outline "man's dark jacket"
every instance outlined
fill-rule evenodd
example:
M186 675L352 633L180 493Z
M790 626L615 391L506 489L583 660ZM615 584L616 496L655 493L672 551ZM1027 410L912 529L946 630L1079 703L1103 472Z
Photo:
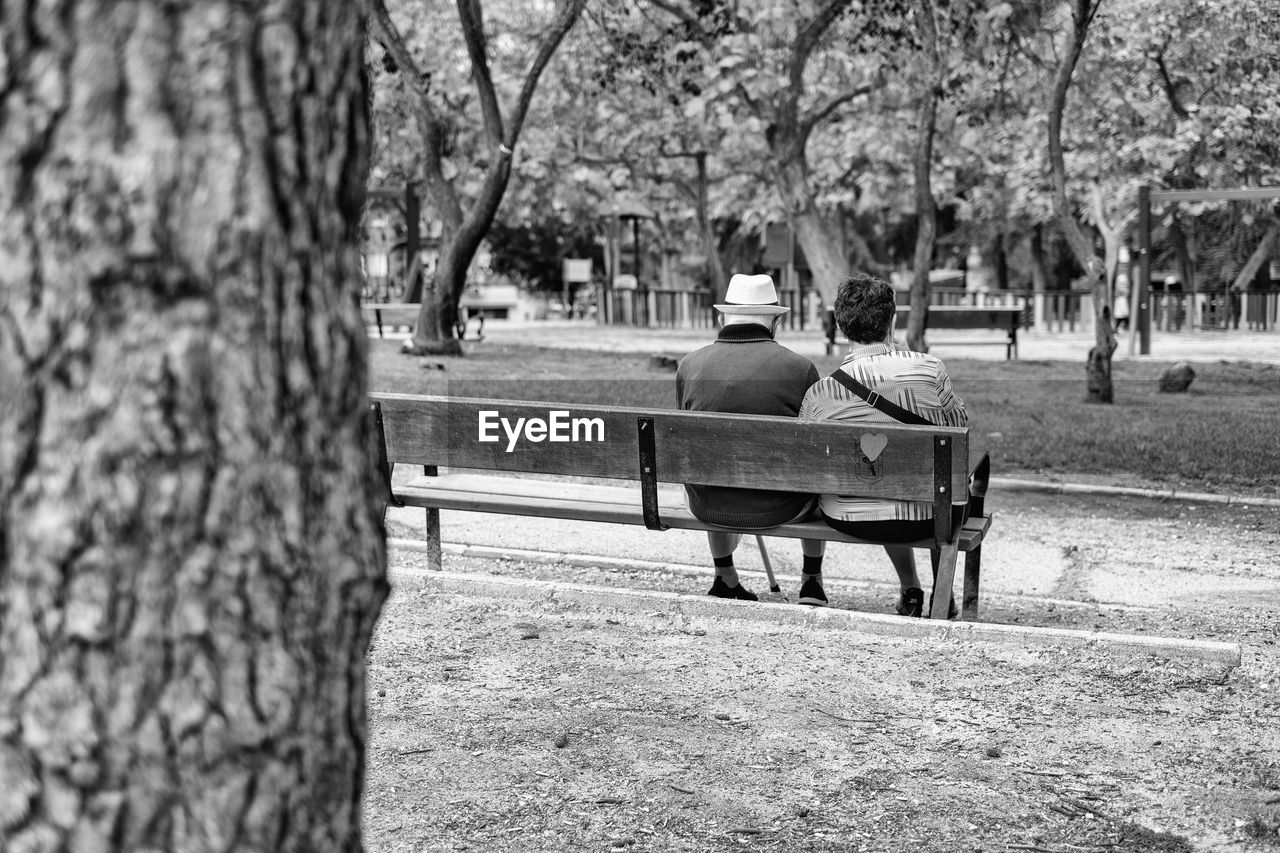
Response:
M683 410L796 417L807 389L819 380L818 370L810 360L773 341L766 326L752 323L725 326L715 342L685 356L678 366L676 378L679 405ZM690 510L699 520L724 526L754 529L773 527L796 518L811 498L808 494L711 486L686 485Z

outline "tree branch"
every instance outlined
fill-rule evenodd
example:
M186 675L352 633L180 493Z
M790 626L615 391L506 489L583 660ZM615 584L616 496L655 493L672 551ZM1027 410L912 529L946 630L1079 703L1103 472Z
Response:
M509 157L514 148L517 140L540 76L561 42L576 22L587 0L567 0L560 8L550 31L544 39L526 76L517 101L512 111L510 123L503 141L507 150L503 152Z
M709 44L711 40L710 35L702 25L700 18L679 4L662 0L646 0L649 4L676 18L689 27L696 33L700 42L705 45Z
M883 81L878 81L873 84L865 84L854 89L848 90L831 97L827 101L799 119L799 136L802 141L807 140L815 127L829 116L842 105L856 98L867 95L881 87Z
M400 69L411 76L410 84L424 100L428 93L430 75L425 73L420 69L406 46L385 5L385 0L372 0L370 9L369 28L371 36L389 52Z
M835 20L851 2L851 0L825 0L816 13L800 31L793 46L788 68L791 87L797 96L802 86L803 69L821 37Z
M775 120L766 132L766 140L771 148L779 145L792 148L796 153L783 158L802 156L806 137L801 127L799 115L799 102L804 89L803 75L807 61L824 33L852 0L824 0L817 12L797 34L787 65L788 86L777 108ZM763 119L758 105L749 103L755 113Z
M1246 290L1262 265L1270 256L1280 234L1280 222L1273 222L1240 272L1231 286L1232 291L1239 291Z
M1153 56L1157 68L1159 72L1163 90L1176 117L1180 119L1185 119L1189 117L1189 112L1178 97L1176 88L1170 76L1164 57L1165 47L1163 46Z
M438 212L448 228L456 229L463 219L461 205L451 182L443 175L442 156L448 123L435 109L429 97L429 76L418 67L388 11L383 0L373 0L369 22L371 35L390 53L402 72L410 77L408 83L419 95L415 103L419 128L424 143L423 172L429 194L436 204Z
M492 145L500 145L504 142L503 121L487 59L487 51L480 0L457 0L456 4L480 102L484 126Z

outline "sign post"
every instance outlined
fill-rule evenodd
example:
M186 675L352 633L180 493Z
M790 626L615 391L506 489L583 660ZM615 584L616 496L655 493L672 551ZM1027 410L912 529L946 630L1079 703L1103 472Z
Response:
M1136 322L1139 344L1139 355L1150 355L1150 302L1151 242L1151 211L1150 186L1144 184L1138 189L1139 271L1138 278L1134 291L1137 310Z

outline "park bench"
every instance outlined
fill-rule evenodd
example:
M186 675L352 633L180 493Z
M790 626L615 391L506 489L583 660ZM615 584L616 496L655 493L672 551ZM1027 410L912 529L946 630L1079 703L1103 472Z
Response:
M929 345L948 346L977 345L1001 345L1006 347L1006 360L1017 357L1017 331L1023 323L1024 308L1015 306L986 306L936 305L929 307L927 329L988 329L1004 333L1003 337L984 339L970 339L928 340ZM909 321L910 309L905 307L899 309L896 335L904 336ZM829 356L835 348L834 325L829 329L826 351Z
M1017 357L1017 333L1023 321L1024 308L1015 306L958 306L929 306L927 326L928 330L945 329L986 329L1006 333L1004 338L976 339L929 340L930 345L947 346L970 345L1005 345L1007 361ZM905 330L910 314L909 309L899 320L899 327Z
M371 314L378 330L379 338L384 337L383 328L383 313L388 312L397 315L407 315L406 321L400 325L406 325L411 327L416 324L418 316L422 306L416 303L385 303L361 303L361 309L366 318Z
M982 505L990 470L985 453L971 473L965 428L805 421L791 418L536 402L372 393L377 461L388 488L384 496L390 505L426 508L428 551L439 569L439 510L444 509L643 525L651 529L720 529L696 519L683 504L683 490L658 485L691 483L932 502L934 506L934 536L911 545L940 550L935 589L952 590L958 552L966 552L962 617L971 621L977 617L982 540L991 522ZM768 536L876 544L884 543L847 537L819 521L783 525L762 532ZM393 486L392 469L397 464L423 465L424 475ZM945 618L951 596L935 594L932 617Z

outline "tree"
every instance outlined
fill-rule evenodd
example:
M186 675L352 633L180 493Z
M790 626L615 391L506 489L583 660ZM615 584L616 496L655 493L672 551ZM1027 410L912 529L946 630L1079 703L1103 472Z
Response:
M728 219L716 216L713 205L739 212L757 205L759 192L742 192L760 157L759 147L733 127L684 114L684 101L701 93L709 75L705 56L691 39L700 36L714 37L727 27L727 16L713 0L697 0L689 10L695 15L687 20L652 13L642 4L604 5L587 10L585 26L575 32L571 51L573 74L567 74L558 88L573 92L574 117L556 124L572 127L576 135L566 147L575 152L569 167L575 175L592 174L606 205L621 190L640 196L656 213L667 247L681 241L696 247L703 260L699 276L718 297L723 295L729 276L719 237Z
M925 334L929 301L929 278L935 246L937 211L932 186L933 150L937 120L938 105L943 73L938 20L933 0L920 0L916 11L922 50L921 89L916 148L913 159L913 168L917 221L917 235L913 259L913 279L911 285L907 343L912 350L926 352Z
M386 588L384 536L368 449L365 328L359 312L358 224L366 180L368 123L362 4L311 0L269 5L215 0L190 6L139 0L128 4L67 2L54 15L35 3L5 6L0 123L0 399L0 846L7 850L359 850L365 743L365 653Z
M1117 346L1113 328L1109 282L1088 238L1076 219L1068 198L1062 140L1062 121L1073 73L1083 51L1090 26L1102 0L1071 0L1065 47L1055 71L1048 109L1048 127L1047 149L1058 225L1077 260L1085 270L1093 293L1095 320L1095 344L1089 351L1086 364L1087 400L1091 402L1112 403L1114 394L1111 373L1111 358Z
M704 64L711 76L700 95L686 100L685 113L691 120L709 111L739 125L756 127L765 144L768 171L782 207L805 254L816 286L827 305L833 304L836 286L850 267L844 233L838 219L818 202L807 152L813 134L845 106L878 90L883 83L879 58L874 56L878 37L887 45L902 37L904 4L893 0L856 5L849 0L812 0L797 9L770 3L716 4L732 12L733 22L728 35L713 33L681 4L665 0L645 0L688 24L708 58ZM863 51L828 50L835 22L857 7L842 35ZM856 251L865 248L862 241L852 242Z
M486 31L481 0L457 0L458 19L483 128L475 151L470 151L481 174L471 208L464 210L462 196L453 182L458 169L445 155L458 112L441 102L446 95L419 66L382 0L373 0L372 34L386 49L418 95L418 116L423 142L422 166L426 190L444 224L440 258L430 293L425 293L415 333L405 349L411 353L461 353L460 343L453 337L458 303L465 286L468 267L494 219L510 179L513 160L525 118L542 73L564 36L573 26L587 0L560 0L552 22L539 39L514 101L505 116L491 69L490 40Z

